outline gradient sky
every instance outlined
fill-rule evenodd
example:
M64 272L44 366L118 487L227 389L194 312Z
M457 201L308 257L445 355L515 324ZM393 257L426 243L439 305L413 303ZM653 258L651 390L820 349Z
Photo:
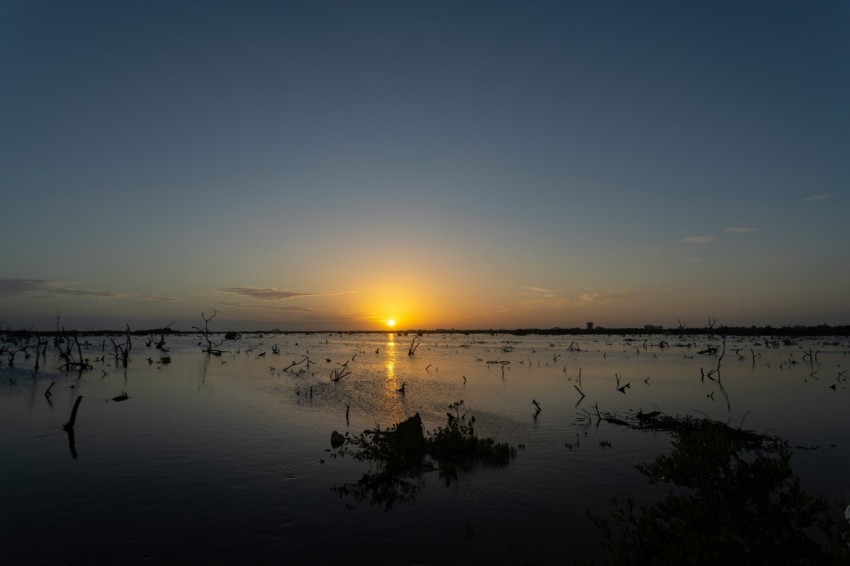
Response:
M0 240L0 321L15 328L53 328L57 311L68 328L188 327L216 309L215 329L377 329L392 317L404 328L483 328L663 325L703 326L710 316L725 325L849 324L850 311L850 2L694 2L425 2L274 2L38 1L0 1Z

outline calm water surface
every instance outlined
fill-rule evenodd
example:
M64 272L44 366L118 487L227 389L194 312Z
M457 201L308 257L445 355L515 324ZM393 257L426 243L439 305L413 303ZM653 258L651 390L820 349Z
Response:
M597 410L624 415L639 409L709 417L762 432L773 431L796 445L792 462L806 490L837 502L850 500L850 416L845 378L850 347L846 338L801 340L778 344L750 338L728 337L718 382L700 376L716 368L719 357L697 353L711 345L723 348L718 337L598 336L424 335L414 357L407 354L413 334L246 335L224 343L222 357L204 355L195 336L168 337L171 364L160 363L161 352L135 337L128 369L116 367L108 339L88 338L93 369L79 374L61 372L52 346L36 373L31 360L16 357L15 367L0 369L0 541L13 563L116 563L202 561L210 564L240 561L291 563L328 562L407 564L476 563L564 563L599 556L598 535L585 512L608 513L612 497L650 501L659 494L633 467L670 449L668 434L636 431L606 423L587 425L582 417ZM415 499L387 510L338 495L332 488L358 480L370 465L330 453L330 433L389 426L418 412L429 430L445 424L448 405L459 400L476 420L476 433L524 447L507 468L476 468L447 487L435 473L427 473ZM77 395L83 395L74 434L75 458L63 428ZM329 377L346 362L351 374L334 383ZM124 402L111 400L124 390L130 397ZM50 402L43 394L54 379ZM543 409L535 416L534 399Z

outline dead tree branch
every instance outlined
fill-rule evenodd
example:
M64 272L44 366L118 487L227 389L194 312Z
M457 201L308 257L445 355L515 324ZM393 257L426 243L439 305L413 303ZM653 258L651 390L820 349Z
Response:
M217 312L214 308L211 317L207 317L202 311L203 328L196 326L192 326L196 331L201 334L207 345L203 351L210 355L221 356L222 351L217 348L222 344L222 341L214 342L211 337L213 333L209 328L209 322L215 318L217 314Z

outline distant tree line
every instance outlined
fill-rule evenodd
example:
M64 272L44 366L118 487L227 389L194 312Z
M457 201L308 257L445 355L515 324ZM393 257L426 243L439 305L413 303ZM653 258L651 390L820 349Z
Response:
M690 335L753 336L788 337L850 336L850 325L833 325L822 324L814 326L797 325L776 327L770 326L718 326L664 328L652 327L627 327L611 328L605 327L541 328L458 329L450 328L394 330L355 330L345 331L333 330L311 331L251 330L240 332L245 334L292 335L335 334L341 335L362 334L385 334L389 332L402 335L449 334L479 334L523 336L528 335L556 336L561 335L598 335L605 336L641 334L646 335L686 336ZM6 326L0 333L10 337L42 336L46 337L97 336L121 336L127 334L128 330L78 330L38 331L23 329L13 330ZM167 335L187 335L198 334L198 330L177 330L169 327L129 331L132 336ZM225 334L232 331L223 330L209 334Z

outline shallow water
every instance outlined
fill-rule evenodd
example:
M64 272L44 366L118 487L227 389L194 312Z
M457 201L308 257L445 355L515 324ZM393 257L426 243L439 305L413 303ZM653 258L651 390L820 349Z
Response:
M761 339L728 338L718 381L700 376L717 367L718 357L696 353L710 345L722 347L719 337L598 336L424 335L414 357L407 354L413 334L265 334L223 343L222 357L204 355L195 336L169 336L171 364L159 363L161 353L135 337L128 369L119 368L100 338L88 338L93 369L79 374L61 372L52 347L36 373L32 361L18 356L14 367L0 369L0 486L0 538L16 563L176 562L186 560L220 563L243 560L300 563L316 561L401 564L478 563L562 563L599 556L598 536L585 511L608 512L612 496L647 501L659 494L633 467L669 450L670 436L581 421L585 411L624 414L640 409L709 417L761 432L773 431L797 446L792 462L806 490L837 502L850 500L850 445L845 438L850 422L845 375L850 347L847 338L802 340L775 347ZM356 481L370 466L349 458L336 458L330 451L330 433L389 426L419 412L428 430L445 424L449 404L462 399L467 414L476 416L476 433L524 447L506 468L475 468L447 487L435 473L427 473L414 501L397 504L389 511L339 496L332 487ZM74 458L63 426L78 395L83 395L74 433ZM329 377L345 363L351 373L335 383ZM111 400L124 390L130 397L124 402ZM803 357L809 349L818 351L816 361ZM50 401L43 393L55 379ZM660 338L670 342L670 348L657 348ZM534 399L543 409L535 416Z

